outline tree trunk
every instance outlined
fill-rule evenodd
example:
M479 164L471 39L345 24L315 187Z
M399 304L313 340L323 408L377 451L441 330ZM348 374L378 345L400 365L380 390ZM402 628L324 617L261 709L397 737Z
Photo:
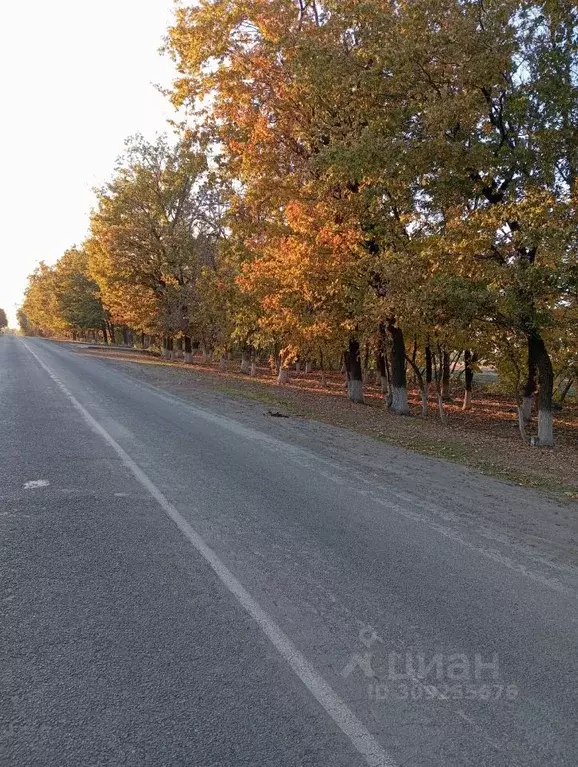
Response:
M465 385L465 389L463 405L463 410L469 410L472 406L472 394L474 373L473 370L473 356L470 350L466 348L464 359Z
M289 368L285 366L285 361L284 356L281 352L278 357L278 375L277 379L279 384L282 385L288 383L290 379Z
M168 359L172 360L176 359L175 355L174 346L174 339L171 337L169 337L167 342L168 346Z
M416 382L420 391L421 401L421 411L422 417L427 418L428 412L429 394L426 382L423 374L416 362L415 349L412 358L407 358L408 363L413 370Z
M445 411L442 390L443 362L444 352L439 342L437 345L437 352L432 353L432 360L433 376L435 383L435 390L437 399L440 418L443 425L446 425L447 421L447 416Z
M562 391L559 398L558 403L561 406L564 402L574 382L574 377L569 377L567 382Z
M107 331L106 324L107 323L103 322L101 327L103 335L103 341L105 345L108 345L108 336Z
M380 322L379 329L379 342L377 359L379 375L380 390L385 400L387 407L390 408L392 404L392 399L391 378L389 362L387 352L387 337L385 325Z
M441 421L443 425L447 425L447 416L445 411L443 398L442 394L438 394L438 408Z
M253 360L251 363L250 369L250 373L249 373L251 377L255 377L257 374L257 363Z
M391 404L390 409L395 413L399 415L409 415L409 411L407 391L406 360L404 336L402 331L395 323L395 318L391 318L388 323L388 329L392 342L391 377L390 375Z
M530 423L532 418L532 411L534 398L537 388L537 348L533 340L532 333L527 338L527 352L528 358L527 362L528 368L527 379L523 389L523 400L522 409L524 420L526 425Z
M219 369L222 373L227 371L227 359L226 355L222 355L220 359L219 365Z
M185 363L190 364L193 362L192 344L191 337L185 334L184 339L184 359Z
M377 357L378 372L379 376L380 390L385 399L387 400L388 392L388 384L385 357L382 349L380 347Z
M350 338L348 348L344 355L344 361L347 373L347 383L348 397L353 403L364 404L363 391L362 368L360 353L360 347L358 341L354 338Z
M320 350L320 357L319 357L321 377L321 383L323 388L327 388L327 381L324 366L324 357L323 352L324 351Z
M312 361L308 360L306 362L305 369L305 373L308 374L312 373L313 371L313 365Z
M451 375L451 360L449 352L443 350L442 369L442 398L445 403L451 401L450 377Z
M371 376L371 372L369 368L370 358L370 344L366 341L365 349L363 365L363 370L362 379L364 384L366 385L370 383Z
M431 386L433 379L432 355L430 343L428 342L425 348L426 374L426 381L429 390L430 385Z
M243 351L241 361L240 372L249 375L250 371L251 362L249 354L245 351Z
M527 435L525 425L526 427L523 410L524 409L520 406L517 407L518 421L518 425L521 438L523 442L527 445L529 441Z
M538 332L534 331L529 337L529 344L532 348L532 356L536 363L539 384L538 403L539 407L538 420L538 445L543 446L554 446L553 421L553 399L554 375L551 361L543 340Z
M522 412L524 421L527 425L531 423L532 417L532 413L534 400L534 396L523 396Z
M422 417L427 418L428 413L429 399L429 392L426 385L420 390L421 400L421 411Z

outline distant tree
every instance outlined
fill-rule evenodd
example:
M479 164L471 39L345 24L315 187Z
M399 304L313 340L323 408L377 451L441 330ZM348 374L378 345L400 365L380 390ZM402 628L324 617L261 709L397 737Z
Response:
M40 262L37 268L29 276L22 309L28 320L30 330L41 335L56 335L65 334L70 331L70 326L61 315L57 297L56 284L56 268Z
M73 333L91 330L100 330L105 326L106 316L100 298L98 286L88 275L88 254L82 249L74 247L66 251L58 261L54 269L55 279L54 290L57 300L58 312L63 321L70 327Z
M186 345L191 333L208 334L205 328L191 328L192 317L202 298L196 287L204 269L215 269L219 242L223 235L220 196L208 167L206 155L188 134L174 144L163 136L151 144L139 136L128 141L126 154L122 159L111 182L97 191L97 206L91 217L91 235L85 244L89 255L90 273L98 285L103 302L114 321L144 332L163 335L169 346L173 337L184 333Z
M26 314L21 306L17 311L17 321L21 331L25 335L32 335L32 329L30 323Z
M45 335L71 335L74 339L78 333L95 332L102 331L106 341L106 326L107 314L103 308L97 284L88 274L88 255L84 249L73 247L64 253L54 266L47 266L43 261L29 277L23 305L19 311L19 321L22 331L26 334L34 334L39 332Z
M8 327L8 322L6 314L4 309L0 308L0 331L7 327Z

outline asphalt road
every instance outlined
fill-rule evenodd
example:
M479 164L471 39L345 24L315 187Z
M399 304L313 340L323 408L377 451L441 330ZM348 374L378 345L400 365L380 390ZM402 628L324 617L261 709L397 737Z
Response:
M578 573L575 561L553 562L546 534L529 546L516 546L507 535L472 526L452 512L464 499L435 500L403 473L403 455L372 477L293 439L258 428L139 383L108 364L47 341L0 336L1 736L0 764L22 767L121 765L152 766L294 765L411 767L574 766L578 763L577 688ZM556 516L568 512L546 498L469 473L466 484L473 516L503 494L509 513L542 514L556 539ZM456 470L436 462L436 487L444 487L444 473Z

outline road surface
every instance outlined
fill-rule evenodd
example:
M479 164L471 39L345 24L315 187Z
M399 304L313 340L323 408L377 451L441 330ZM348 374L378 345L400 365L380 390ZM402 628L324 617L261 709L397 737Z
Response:
M578 571L573 560L577 538L567 540L573 511L535 493L357 437L368 453L367 466L349 464L339 451L340 430L316 425L319 443L302 444L309 425L269 419L252 426L234 417L234 400L226 414L139 383L112 365L47 340L0 337L0 485L2 729L1 765L71 767L105 765L220 767L227 765L387 767L573 766L578 763L577 688Z

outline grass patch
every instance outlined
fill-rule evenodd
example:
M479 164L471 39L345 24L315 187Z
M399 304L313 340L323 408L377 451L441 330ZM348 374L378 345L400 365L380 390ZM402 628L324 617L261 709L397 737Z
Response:
M268 405L275 406L286 409L296 415L302 415L302 409L289 400L279 397L268 391L264 390L240 388L232 386L220 384L214 386L215 390L228 395L242 398Z
M346 423L342 419L322 413L312 408L304 408L291 401L264 389L259 389L259 384L254 384L252 389L218 384L214 387L222 393L281 408L293 415L303 417L349 430L372 438L379 442L406 449L416 453L466 466L485 475L511 482L521 486L536 488L562 499L578 500L578 487L557 482L554 479L494 463L481 457L481 451L449 438L432 440L421 434L412 433L404 434L389 434ZM368 407L377 407L373 402Z

